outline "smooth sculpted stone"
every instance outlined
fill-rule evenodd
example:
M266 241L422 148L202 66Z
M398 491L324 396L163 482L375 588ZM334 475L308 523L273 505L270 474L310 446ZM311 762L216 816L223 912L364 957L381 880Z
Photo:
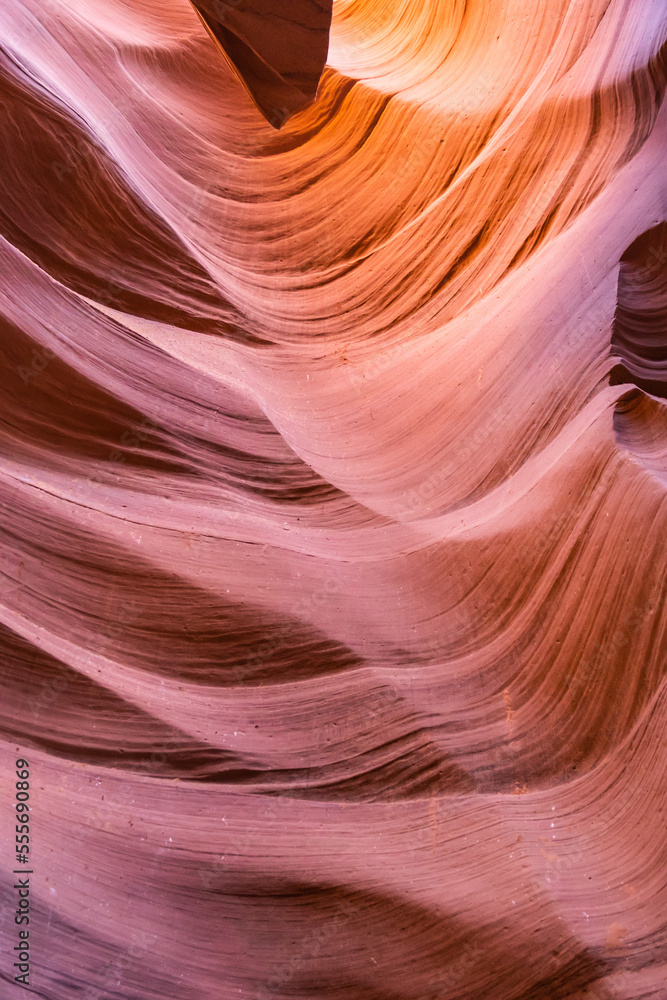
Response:
M663 0L372 0L196 3L186 0L0 0L0 1000L34 996L49 1000L667 1000L667 619L665 569L667 561L667 7Z

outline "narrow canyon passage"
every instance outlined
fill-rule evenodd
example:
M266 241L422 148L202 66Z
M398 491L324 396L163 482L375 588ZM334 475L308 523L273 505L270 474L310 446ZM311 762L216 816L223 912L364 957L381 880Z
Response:
M158 0L0 0L0 1000L573 1000L667 1000L667 608L667 6L659 0Z

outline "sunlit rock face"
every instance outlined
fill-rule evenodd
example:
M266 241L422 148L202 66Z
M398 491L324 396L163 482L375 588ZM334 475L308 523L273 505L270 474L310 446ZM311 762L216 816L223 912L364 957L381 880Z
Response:
M161 0L0 0L2 114L0 118L2 649L2 908L0 912L2 997L25 996L14 982L14 761L27 758L31 774L31 989L49 1000L283 1000L664 1000L667 995L665 573L667 542L667 352L666 9L662 0L423 0L334 2L327 63L313 104L326 5L252 1L217 5ZM317 7L317 38L300 63L296 8Z

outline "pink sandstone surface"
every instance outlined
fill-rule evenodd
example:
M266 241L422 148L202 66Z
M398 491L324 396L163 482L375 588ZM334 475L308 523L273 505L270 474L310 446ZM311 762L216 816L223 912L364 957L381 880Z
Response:
M2 538L0 753L0 997L27 996L14 979L14 760L28 758L31 772L31 991L48 1000L667 1000L667 612L665 607L667 536L667 13L664 0L343 0L310 0L0 0L0 511Z

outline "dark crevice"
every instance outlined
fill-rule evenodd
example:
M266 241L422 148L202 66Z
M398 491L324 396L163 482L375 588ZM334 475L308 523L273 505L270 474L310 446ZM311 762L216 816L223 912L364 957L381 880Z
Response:
M631 383L650 395L667 399L667 223L663 222L642 234L634 241L621 258L618 282L617 305L612 331L611 351L621 361L610 372L610 384L615 385Z

